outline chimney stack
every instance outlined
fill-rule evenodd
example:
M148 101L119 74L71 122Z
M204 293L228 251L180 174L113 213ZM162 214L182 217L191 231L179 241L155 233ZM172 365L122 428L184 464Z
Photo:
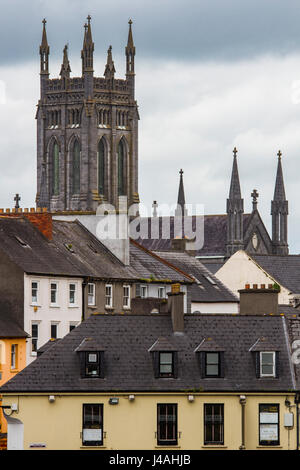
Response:
M171 314L173 331L175 333L184 333L184 297L185 293L180 291L180 284L172 284L171 289L171 293L168 293L168 309Z
M271 314L276 315L278 312L278 295L281 289L276 289L273 285L266 288L264 284L259 288L257 284L254 284L252 288L247 284L245 289L242 289L238 291L240 295L240 315L269 315Z

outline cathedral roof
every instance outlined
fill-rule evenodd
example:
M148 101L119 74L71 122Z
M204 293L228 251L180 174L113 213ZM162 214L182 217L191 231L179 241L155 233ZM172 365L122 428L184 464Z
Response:
M204 215L204 246L196 252L196 256L226 256L227 230L227 214L223 214L219 215ZM159 217L159 232L160 236L156 238L141 238L136 241L148 249L154 251L171 251L171 240L176 237L176 232L174 235L174 217ZM194 232L196 230L196 226L201 227L201 223L203 216L187 216L186 218L191 225ZM170 235L163 238L162 233L164 223L168 224L168 218L170 221ZM145 218L141 217L141 222L146 224L148 223L148 234L151 234L151 222L154 218L148 218L148 221ZM251 214L243 214L244 230L246 230L251 216Z

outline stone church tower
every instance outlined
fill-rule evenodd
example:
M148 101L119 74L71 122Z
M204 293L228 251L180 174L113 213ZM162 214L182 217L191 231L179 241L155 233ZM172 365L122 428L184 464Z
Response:
M89 15L84 28L83 46L81 51L82 67L82 75L78 77L70 77L71 68L69 62L67 45L63 51L63 60L60 72L60 78L49 79L49 48L46 31L46 20L43 21L42 41L40 47L40 98L37 109L37 194L36 201L37 207L46 207L51 211L95 211L101 201L106 201L118 210L120 197L127 196L128 205L139 202L138 187L138 107L135 98L135 49L132 33L132 22L129 21L128 43L125 49L126 63L126 79L116 79L111 45L108 50L107 59L103 77L94 76L93 61L94 47L91 28L91 19Z

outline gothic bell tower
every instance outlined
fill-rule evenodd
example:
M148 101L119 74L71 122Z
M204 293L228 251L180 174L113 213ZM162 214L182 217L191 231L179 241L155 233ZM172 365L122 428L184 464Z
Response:
M71 68L68 56L68 46L64 47L62 64L59 78L49 78L49 48L46 30L46 20L43 21L42 41L40 47L40 97L37 108L37 192L36 201L37 207L46 207L53 212L69 211L94 212L100 203L104 201L119 209L120 198L127 199L128 206L139 202L138 185L138 107L135 98L135 50L132 31L132 23L130 19L127 45L125 49L126 65L126 77L122 79L115 78L115 68L112 53L112 47L108 47L107 60L103 77L95 77L94 72L94 43L92 38L91 17L88 15L84 30L83 44L81 53L82 65L82 75L78 77L71 77Z

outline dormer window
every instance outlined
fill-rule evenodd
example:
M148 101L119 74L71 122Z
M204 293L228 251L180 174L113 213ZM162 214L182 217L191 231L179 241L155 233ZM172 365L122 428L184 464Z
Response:
M172 352L160 352L159 355L159 376L162 377L173 377L174 375L174 353Z
M253 355L253 361L254 359L256 378L277 378L279 374L279 352L276 348L276 345L266 337L260 337L256 341L249 350Z
M80 344L74 351L78 354L80 365L80 374L82 379L89 378L104 378L105 371L104 370L104 350L99 343L97 339L90 337L92 338L84 338Z
M178 378L178 353L176 349L169 339L165 337L159 337L154 343L148 350L149 353L151 353L155 378Z
M275 377L276 373L276 356L275 352L260 352L260 376L263 377Z
M88 377L99 377L100 375L100 353L98 352L86 352L85 363L85 376Z
M203 378L224 378L225 372L225 352L222 347L219 346L214 339L209 337L210 338L204 338L194 351L196 353L198 360L201 376Z

